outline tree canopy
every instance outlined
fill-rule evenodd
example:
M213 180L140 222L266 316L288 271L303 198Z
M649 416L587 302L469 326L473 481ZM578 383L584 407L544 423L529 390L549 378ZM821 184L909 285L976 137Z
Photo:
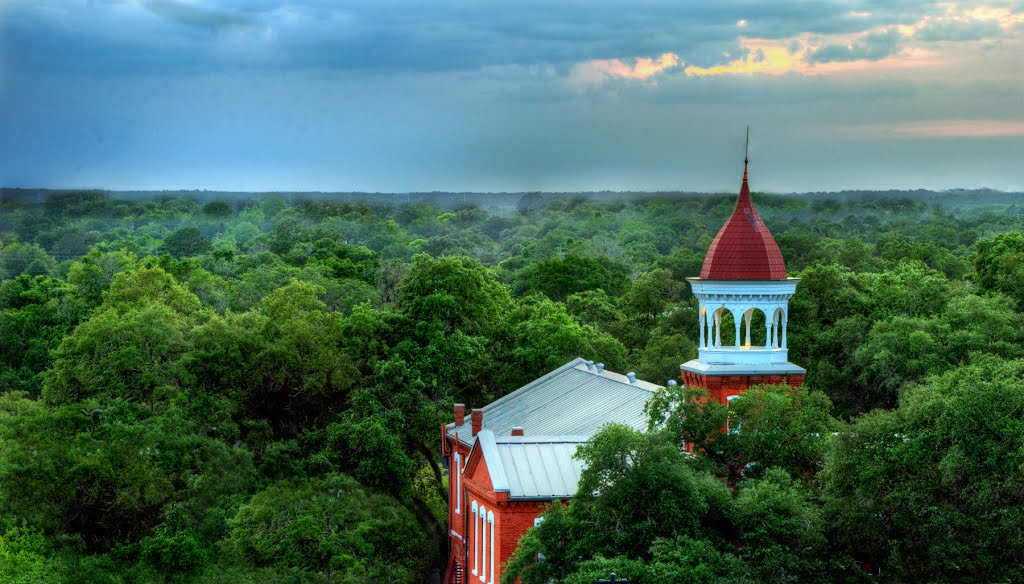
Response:
M446 557L448 472L438 453L438 428L452 419L452 402L480 407L578 356L664 386L697 351L696 303L684 278L697 275L708 246L734 205L735 195L653 194L335 196L173 193L128 198L97 191L30 194L6 190L0 196L0 582L211 582L426 581ZM1021 212L1013 197L902 192L754 196L799 285L789 307L789 358L809 371L804 387L755 387L723 407L692 388L668 386L651 399L649 432L605 427L579 453L587 465L577 497L551 506L504 572L525 582L590 582L613 571L637 582L710 582L1013 581L1020 572L1020 406L1024 377Z

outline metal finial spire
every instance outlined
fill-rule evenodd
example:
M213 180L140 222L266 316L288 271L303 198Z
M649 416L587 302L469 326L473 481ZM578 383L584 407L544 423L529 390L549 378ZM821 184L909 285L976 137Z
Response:
M746 132L745 157L744 155L744 168L743 181L746 182L747 180L748 153L749 151L749 125L747 125Z
M746 130L745 156L744 160L746 168L746 165L748 160L749 146L749 125L747 125Z

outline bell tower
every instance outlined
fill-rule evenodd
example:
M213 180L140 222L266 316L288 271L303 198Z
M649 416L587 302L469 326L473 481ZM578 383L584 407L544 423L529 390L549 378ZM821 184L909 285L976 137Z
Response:
M788 277L779 247L753 205L748 184L748 157L745 155L743 178L736 207L711 244L698 277L687 279L698 302L699 348L698 359L680 365L684 385L706 388L712 399L724 403L753 385L776 384L802 385L807 371L789 361L787 343L788 302L796 290L798 279ZM753 334L757 341L752 343L752 324L756 321L764 330L763 343L759 331Z

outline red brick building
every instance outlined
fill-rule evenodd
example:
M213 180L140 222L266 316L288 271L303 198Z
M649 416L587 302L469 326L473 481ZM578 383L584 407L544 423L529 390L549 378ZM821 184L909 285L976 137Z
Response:
M660 386L636 379L634 374L623 375L603 369L603 365L578 358L467 416L463 405L455 405L455 422L444 427L443 455L450 472L449 519L450 553L444 583L463 584L499 582L502 564L513 554L519 538L540 516L544 506L554 500L567 500L575 494L583 463L573 457L577 448L607 422L618 422L641 430L646 428L645 404Z
M464 405L455 405L455 422L443 427L442 454L450 475L449 512L450 555L444 579L445 584L498 583L503 564L512 555L522 534L536 523L545 505L554 500L566 500L575 494L583 463L572 456L604 423L614 422L645 430L644 404L660 386L636 379L633 373L624 375L604 370L603 365L578 358L467 416ZM699 357L680 366L683 385L706 388L712 398L724 404L754 384L802 384L806 370L788 361L786 338L788 303L799 280L787 277L781 251L754 207L750 195L745 158L743 179L736 208L711 245L699 278L687 278L698 301ZM764 343L752 344L751 326L755 321L764 323Z

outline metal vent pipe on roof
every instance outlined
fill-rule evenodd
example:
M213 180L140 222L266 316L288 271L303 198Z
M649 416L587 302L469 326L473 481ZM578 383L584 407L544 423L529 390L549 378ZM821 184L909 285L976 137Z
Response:
M597 363L596 366L596 372L599 374L603 373L605 365L602 363Z
M630 372L626 374L630 384L635 384L637 380L636 379L636 373L634 372Z
M594 366L595 364L593 360L584 361L588 371L592 371L594 370Z

